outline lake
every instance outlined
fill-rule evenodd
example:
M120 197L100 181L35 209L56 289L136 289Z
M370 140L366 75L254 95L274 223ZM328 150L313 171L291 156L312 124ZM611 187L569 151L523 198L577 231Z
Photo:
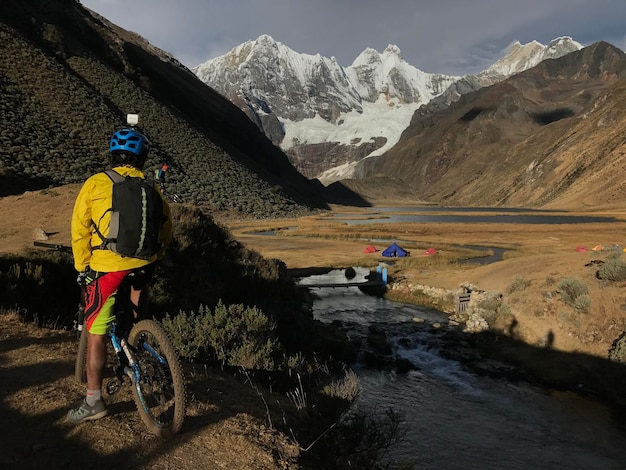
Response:
M460 207L456 208L434 207L392 207L382 208L378 207L369 209L361 213L333 213L329 220L345 223L349 225L391 223L507 223L530 224L570 224L615 222L619 219L613 217L573 215L560 211L552 211L512 208L470 208Z

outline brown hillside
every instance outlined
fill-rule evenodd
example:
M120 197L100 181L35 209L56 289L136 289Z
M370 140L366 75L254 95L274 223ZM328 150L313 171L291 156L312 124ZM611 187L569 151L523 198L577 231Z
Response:
M298 213L326 206L313 187L289 163L286 156L266 138L244 114L219 94L204 84L170 55L152 46L137 34L126 31L84 8L79 2L65 0L0 1L0 112L4 118L0 139L0 195L18 194L24 191L80 182L106 165L108 139L123 124L126 113L139 113L141 126L154 145L147 167L150 172L168 163L167 189L185 201L205 205L214 211L233 212L256 217Z
M546 207L556 208L607 207L617 206L626 202L626 194L622 189L626 136L626 54L607 43L598 43L555 60L547 60L535 67L492 86L464 96L445 110L431 113L427 105L418 111L397 145L383 156L365 161L362 168L365 175L388 176L402 180L414 191L417 198L447 205Z

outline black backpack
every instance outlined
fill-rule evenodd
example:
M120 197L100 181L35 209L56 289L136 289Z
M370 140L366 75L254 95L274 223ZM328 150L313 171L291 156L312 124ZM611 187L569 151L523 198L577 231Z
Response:
M113 181L112 207L104 213L111 211L111 217L109 233L106 238L100 231L98 226L104 214L98 223L94 223L95 231L104 242L94 249L108 249L122 256L144 259L148 259L155 255L161 248L159 238L160 231L164 221L162 198L155 188L153 181L137 177L123 176L113 170L105 170L106 175Z

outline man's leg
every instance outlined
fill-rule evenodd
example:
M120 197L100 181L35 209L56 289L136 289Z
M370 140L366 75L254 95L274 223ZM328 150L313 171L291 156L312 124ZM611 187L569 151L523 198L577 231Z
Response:
M98 419L107 415L107 410L101 394L104 368L107 360L107 346L108 334L100 334L88 333L87 342L86 367L87 383L87 389L85 398L77 408L70 410L67 416L70 423L76 424L85 421Z
M98 419L107 415L107 409L102 399L101 394L104 367L107 359L107 349L106 342L108 338L106 334L95 334L89 333L87 341L86 373L87 375L87 391L86 396L78 407L69 411L67 417L70 422L76 424L85 421Z
M103 335L88 333L87 354L86 370L87 376L87 384L88 390L101 390L103 377L103 373L107 357L107 335Z
M101 273L91 273L87 276L92 280L86 285L85 306L85 327L89 333L88 336L86 366L87 378L87 391L85 399L77 408L70 410L67 417L70 423L78 423L89 420L99 419L107 414L106 406L101 398L101 391L104 367L107 359L106 343L108 339L107 333L115 317L114 313L115 295L120 284L129 271Z
M134 271L129 277L131 287L129 295L135 321L141 320L146 318L148 303L148 297L147 287L153 275L155 267L154 265L149 265Z
M139 289L131 287L129 296L133 313L134 321L136 322L144 319L149 318L149 304L150 300L149 289L144 286L143 288Z

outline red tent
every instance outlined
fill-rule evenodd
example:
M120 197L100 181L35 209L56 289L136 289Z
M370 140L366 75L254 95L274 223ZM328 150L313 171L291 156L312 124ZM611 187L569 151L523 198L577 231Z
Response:
M429 255L433 255L437 253L435 248L434 247L430 247L426 250L425 250L424 254Z
M368 245L363 251L363 252L368 253L373 253L377 251L375 247L371 245Z

